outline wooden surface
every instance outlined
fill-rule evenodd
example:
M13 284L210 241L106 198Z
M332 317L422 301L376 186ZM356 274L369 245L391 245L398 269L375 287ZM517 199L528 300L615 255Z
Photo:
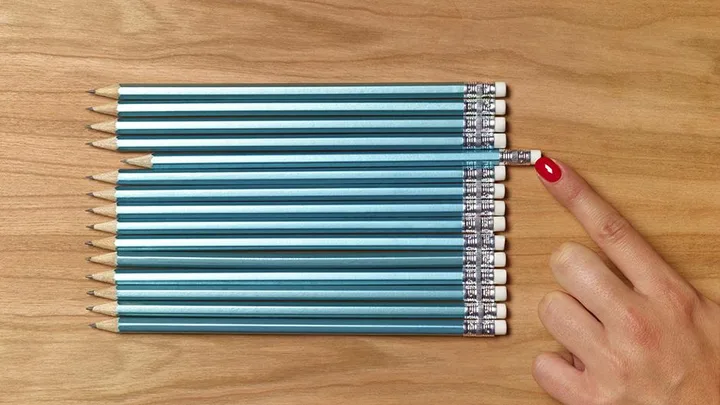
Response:
M538 148L575 166L643 232L672 264L704 293L720 301L720 166L720 4L717 0L675 1L557 1L513 0L490 2L452 1L186 1L34 1L4 0L0 6L0 403L15 404L325 404L552 404L536 385L529 372L534 355L557 347L536 318L536 302L555 286L546 263L552 249L567 239L590 243L573 219L548 197L530 169L512 168L509 183L511 336L497 339L354 337L124 336L90 330L86 324L101 318L87 313L83 307L100 301L84 294L96 285L82 277L101 268L85 262L86 255L98 253L82 242L98 235L84 225L103 220L83 210L99 203L84 193L104 187L82 177L116 168L121 155L84 146L86 142L103 136L83 128L86 124L106 119L83 108L106 101L83 92L90 88L119 82L242 82L507 80L510 85L510 141L512 146Z

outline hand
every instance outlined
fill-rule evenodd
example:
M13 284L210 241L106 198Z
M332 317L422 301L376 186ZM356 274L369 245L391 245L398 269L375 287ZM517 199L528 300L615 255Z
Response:
M539 385L553 397L567 405L623 404L674 405L695 404L720 405L720 306L701 295L659 256L643 237L610 204L605 201L575 172L567 166L542 157L535 166L547 190L576 217L591 237L632 285L628 285L613 273L598 255L588 248L576 243L566 243L556 250L551 257L551 268L557 281L567 292L555 291L545 295L539 306L539 317L545 327L570 353L543 353L536 358L533 365L533 375Z

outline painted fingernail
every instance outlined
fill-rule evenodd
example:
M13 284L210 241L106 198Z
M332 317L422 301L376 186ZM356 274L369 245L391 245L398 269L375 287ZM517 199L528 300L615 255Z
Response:
M558 181L561 177L562 173L560 167L552 160L546 157L540 157L534 165L536 172L545 180L551 183Z

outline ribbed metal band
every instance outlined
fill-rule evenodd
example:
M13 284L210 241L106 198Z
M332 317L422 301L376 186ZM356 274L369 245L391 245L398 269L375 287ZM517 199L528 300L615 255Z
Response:
M473 129L471 130L463 130L463 145L465 148L486 149L493 149L495 146L495 133L492 131L484 131L478 132Z
M482 250L469 248L465 248L463 255L463 264L473 264L481 268L488 268L486 269L494 268L495 263L494 260L494 252L489 250Z
M487 285L479 284L475 282L468 281L463 283L463 299L466 301L478 300L479 301L495 301L495 285Z
M474 115L478 114L483 115L494 115L496 111L496 99L493 97L483 98L469 97L464 98L464 113L467 115Z
M463 232L474 232L479 234L480 239L479 244L479 249L487 249L491 250L494 249L494 239L493 235L494 223L494 216L480 216L473 212L465 212L463 215Z
M490 198L483 199L479 199L473 196L466 196L463 201L464 207L464 213L471 213L481 217L494 215L495 211L495 200Z
M480 181L473 179L468 179L463 182L464 192L464 200L471 199L490 199L494 198L495 190L495 182L488 182Z
M507 165L532 165L531 156L531 150L505 150L500 152L500 162Z
M477 180L484 181L486 180L491 182L495 182L495 171L494 167L469 167L464 168L463 179L466 181L470 180L477 181Z
M478 135L484 132L494 131L495 127L495 115L490 115L464 114L464 122L463 131L464 133L473 132Z
M465 317L463 321L463 336L470 337L487 337L495 335L495 320L483 320L477 317Z
M497 318L497 304L493 302L466 301L464 304L464 317L467 318L495 319Z
M474 82L470 82L465 84L464 94L466 98L471 97L496 97L496 88L495 83L486 83Z
M463 283L474 283L482 285L495 285L494 281L495 279L495 268L478 268L478 266L473 264L464 264L463 267Z

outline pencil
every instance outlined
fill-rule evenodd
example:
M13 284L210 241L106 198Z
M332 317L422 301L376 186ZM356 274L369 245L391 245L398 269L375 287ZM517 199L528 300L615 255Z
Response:
M339 319L323 320L300 318L275 318L271 319L237 318L193 318L141 317L118 317L94 323L89 326L97 329L117 333L215 333L238 334L327 334L350 335L417 335L478 337L507 335L507 323L503 320L481 320L474 316L461 319L419 319L415 320L401 319Z
M506 203L501 200L467 198L464 202L450 203L397 203L391 204L377 203L341 204L266 204L262 205L228 204L199 205L195 204L169 205L124 205L110 204L88 209L89 212L110 217L115 217L124 221L178 221L201 220L215 221L250 220L277 220L279 215L288 220L311 219L320 220L397 219L411 220L452 219L463 222L463 214L479 217L502 216L506 214ZM102 192L95 192L90 194L103 199L115 200L115 189Z
M100 96L117 99L121 101L178 101L187 102L191 100L210 101L289 101L308 100L312 101L327 100L331 101L350 100L462 100L475 97L505 97L507 93L507 86L505 82L496 82L492 83L414 83L400 84L396 83L332 84L121 84L95 89L93 93Z
M306 284L327 285L367 285L390 284L411 285L421 284L444 285L460 285L468 279L476 279L482 284L502 285L506 283L508 273L503 269L482 269L473 273L456 269L365 269L348 271L300 269L274 269L270 271L258 271L231 269L223 270L191 269L147 269L118 268L88 275L89 279L109 284L150 285L205 285L210 284L235 285L289 284L302 285Z
M347 202L398 203L461 202L468 197L478 199L504 199L506 190L503 184L467 182L463 185L437 185L433 187L352 187L332 188L328 187L314 188L209 188L198 187L194 188L183 188L168 186L150 188L133 186L119 186L112 190L107 190L91 193L92 196L118 202L131 202L135 204L171 204L180 202L187 203L240 203L253 204L263 202L270 202L283 204L316 202L333 203Z
M440 168L431 170L403 169L365 169L347 170L333 169L297 170L273 170L173 171L159 171L152 169L122 169L90 176L93 179L113 184L131 186L219 186L226 185L234 187L290 187L373 186L397 186L447 184L461 184L468 180L487 179L493 181L493 169L450 169Z
M426 236L422 234L414 234L410 236L382 237L371 236L359 237L336 236L332 237L292 237L288 236L266 237L228 237L224 238L216 237L141 237L137 236L113 237L90 241L89 245L107 250L146 251L220 251L225 250L236 251L240 250L263 251L308 250L386 250L397 251L410 250L461 251L467 248L479 248L480 240L489 239L488 248L498 250L504 248L505 241L503 236L470 234L454 236Z
M144 252L115 252L89 257L87 261L111 267L144 268L246 269L255 271L269 269L339 270L344 269L391 269L395 270L410 269L455 269L459 270L468 265L481 269L504 268L507 260L505 252L494 252L482 250L469 250L461 253L457 252L347 252L340 253L324 252L293 252L281 254L274 254L250 252L162 252L158 251Z
M390 101L382 102L355 101L297 102L178 102L170 103L162 102L140 103L126 102L106 104L90 108L92 111L124 118L140 118L145 119L175 117L269 117L298 118L315 117L319 118L360 116L368 118L393 116L402 117L462 117L466 114L504 115L506 111L506 101L493 98L476 98L465 100Z
M297 301L417 301L431 302L446 301L462 302L476 299L493 302L502 302L506 300L507 291L505 286L473 284L468 283L461 286L410 286L402 285L380 286L320 286L316 285L276 286L209 285L191 286L135 285L120 285L89 291L90 295L106 299L125 302L170 301L174 300L191 301L274 301L282 300Z
M314 152L353 152L362 151L373 152L394 151L398 152L419 151L445 151L456 152L464 148L473 149L501 149L507 146L507 138L504 133L496 134L483 133L476 137L464 137L458 134L411 134L402 137L397 134L385 135L374 133L362 134L362 136L313 135L309 136L277 135L250 136L245 134L237 135L180 135L172 130L170 135L153 137L130 135L122 135L91 142L90 145L103 149L125 152L189 152L193 153L210 152Z
M272 318L285 317L308 318L378 318L401 319L421 318L444 319L461 319L473 311L482 319L505 319L507 310L504 303L464 303L428 305L424 304L407 304L403 305L380 303L363 304L353 303L340 303L336 304L291 302L274 303L238 302L181 302L143 303L121 303L111 302L90 307L90 311L111 316L179 317L254 318Z

